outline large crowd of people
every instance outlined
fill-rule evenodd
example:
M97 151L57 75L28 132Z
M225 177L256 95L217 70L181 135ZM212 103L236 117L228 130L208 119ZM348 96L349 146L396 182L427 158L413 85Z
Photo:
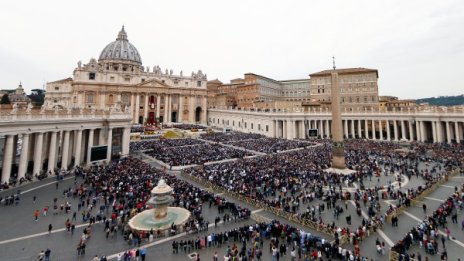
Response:
M199 130L203 130L207 129L207 127L202 125L194 124L176 124L171 127L184 130L190 130L194 129Z
M166 147L156 150L147 151L144 153L171 166L183 166L197 164L201 164L209 162L219 161L227 159L240 158L253 155L252 153L237 149L217 144L200 144L202 145L178 147Z
M233 132L229 133L219 132L213 132L215 133L210 133L202 134L200 137L203 139L211 141L225 143L234 141L251 140L256 139L265 138L265 136L260 134L251 133Z
M197 139L186 138L184 139L165 139L161 138L161 139L146 140L142 141L132 142L130 144L130 151L134 151L155 150L159 150L163 148L170 147L188 146L193 145L204 144L205 142L201 140Z
M225 251L218 257L217 251L213 256L213 260L242 260L261 260L264 251L268 251L272 260L278 260L282 259L286 256L290 256L291 260L321 260L326 259L364 261L368 261L368 258L361 256L359 249L352 250L342 247L338 238L331 241L311 233L281 222L274 220L268 223L259 223L240 226L221 233L209 233L203 237L197 236L191 239L176 241L172 241L172 250L173 254L197 252L201 255L200 250L215 247L227 246ZM268 243L268 250L265 249L265 242Z
M306 141L298 140L290 140L275 138L259 138L261 139L256 139L236 141L229 141L225 143L235 146L244 148L250 150L266 153L274 153L284 151L312 146L316 144Z
M413 253L408 253L410 249L413 245L419 245L425 252L427 254L431 255L440 254L441 260L447 260L446 241L450 240L451 231L448 227L448 218L451 217L451 222L457 224L458 222L457 218L458 212L464 210L464 195L461 193L464 192L464 186L459 189L456 186L454 194L447 198L431 215L427 215L426 218L405 234L404 238L398 241L392 248L392 250L398 253L406 260L406 258L412 258L421 259L421 252ZM445 235L439 233L440 228L445 231ZM464 230L464 220L462 226ZM424 212L427 210L424 207Z

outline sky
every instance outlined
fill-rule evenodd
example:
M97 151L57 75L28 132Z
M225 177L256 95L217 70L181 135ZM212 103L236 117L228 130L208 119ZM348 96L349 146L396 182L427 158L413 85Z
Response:
M332 68L332 56L335 56L337 68L360 67L379 69L379 95L395 95L402 99L464 94L463 78L464 74L464 0L393 0L385 1L363 0L287 0L283 1L265 0L236 0L232 1L210 0L166 0L110 1L16 0L2 2L0 10L1 37L0 46L0 89L14 89L21 82L26 91L42 87L47 82L70 77L79 60L86 64L92 57L97 58L104 47L115 39L123 24L130 42L138 49L145 67L159 65L163 70L172 68L177 75L181 69L185 75L200 69L207 74L209 80L216 79L226 82L250 72L278 80L309 78L310 73Z

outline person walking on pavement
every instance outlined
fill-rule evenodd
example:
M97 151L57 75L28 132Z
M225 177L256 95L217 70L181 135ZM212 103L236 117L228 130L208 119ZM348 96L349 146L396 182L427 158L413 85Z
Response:
M35 210L34 213L34 221L37 222L38 222L39 210Z
M44 254L45 254L45 258L44 261L50 261L51 250L47 248Z
M49 224L48 229L48 233L51 234L52 228L52 224Z

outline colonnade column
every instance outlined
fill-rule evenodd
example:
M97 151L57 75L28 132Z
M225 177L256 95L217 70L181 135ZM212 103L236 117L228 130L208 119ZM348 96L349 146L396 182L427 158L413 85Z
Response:
M56 131L52 131L50 135L49 158L48 156L48 171L54 172L54 170L56 162L56 158L57 138L57 133Z
M348 120L344 120L344 128L345 138L348 139Z
M87 158L86 160L87 164L90 164L91 160L91 149L93 145L94 137L94 129L90 129L89 132L87 146Z
M6 182L7 183L9 183L11 172L12 162L14 154L14 139L15 135L7 135L7 136L4 153L3 162L2 176L1 179L2 184Z
M324 127L323 120L320 120L319 123L319 127L321 135L321 138L324 138L325 133L324 131Z
M437 133L437 138L438 142L443 142L443 134L442 125L441 121L437 120L439 121L436 121L437 127L436 129Z
M331 134L330 130L330 126L329 119L327 119L326 122L326 134L327 138L331 139L330 138Z
M200 122L203 124L207 124L207 99L205 95L204 97L200 98L202 99L201 108L201 117Z
M394 140L397 141L398 141L398 130L397 121L395 120L393 120L394 134Z
M43 133L40 132L35 134L35 141L34 158L33 175L39 174L40 171L42 167L42 156L43 138L44 138Z
M444 122L446 123L446 131L447 139L447 143L451 143L451 134L449 121Z
M423 121L420 121L420 125L421 139L422 142L425 142L426 138L425 131L425 125Z
M379 126L380 140L383 140L383 131L382 120L379 120Z
M122 144L122 149L121 154L124 155L128 155L129 153L130 135L130 127L125 127L123 131Z
M411 120L409 121L408 122L409 136L409 140L412 141L414 141L414 134Z
M436 122L434 121L431 122L432 126L432 131L433 141L435 144L438 140L437 139L437 131Z
M20 162L18 172L18 180L24 177L25 177L26 172L27 170L29 149L29 145L30 135L28 134L23 134L22 137L22 148L20 158Z
M459 123L456 121L454 125L455 125L455 139L457 143L460 143L461 139L459 127Z
M108 127L107 145L107 161L111 161L112 149L112 128L110 127Z
M361 121L359 118L357 121L358 129L358 133L357 131L358 137L359 138L361 138L362 136L362 134Z
M368 121L366 120L364 120L364 125L365 129L364 130L365 134L365 138L368 139L369 139L368 126Z
M372 127L371 125L372 129L371 127L372 135L372 139L375 140L376 139L375 126L375 120L372 120Z
M389 121L387 118L386 123L387 140L389 141L391 140L390 127Z
M419 143L421 140L420 126L419 121L416 120L415 122L416 138L416 139Z
M70 137L70 131L64 131L63 150L62 158L61 163L61 169L67 170L68 164L69 151Z
M404 120L401 120L401 137L402 141L404 139L406 139L405 131L405 127Z
M74 164L75 166L79 166L81 162L82 144L82 130L77 130L76 136L77 135L76 141L75 152L75 157Z

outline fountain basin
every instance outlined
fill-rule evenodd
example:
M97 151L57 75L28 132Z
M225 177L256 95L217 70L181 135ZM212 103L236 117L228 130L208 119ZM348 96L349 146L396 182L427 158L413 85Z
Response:
M184 225L190 217L191 213L187 210L183 208L175 207L167 207L167 215L162 218L155 218L155 209L150 209L143 211L135 216L129 220L128 224L131 229L139 231L150 231L151 229L156 230L162 230L170 229L173 222L176 225Z

